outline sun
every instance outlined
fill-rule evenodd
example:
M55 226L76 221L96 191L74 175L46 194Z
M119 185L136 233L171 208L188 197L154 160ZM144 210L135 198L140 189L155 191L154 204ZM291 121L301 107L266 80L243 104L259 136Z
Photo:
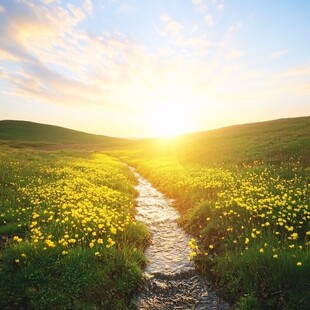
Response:
M148 120L148 126L152 136L159 138L172 138L185 133L192 131L191 112L189 108L184 104L176 102L171 102L163 104L158 104L152 107Z

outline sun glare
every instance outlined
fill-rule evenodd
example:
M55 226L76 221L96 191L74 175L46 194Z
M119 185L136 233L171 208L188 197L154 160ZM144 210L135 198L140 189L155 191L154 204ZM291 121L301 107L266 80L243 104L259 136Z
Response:
M148 123L152 136L167 139L172 138L184 133L188 132L192 130L191 115L190 109L183 104L172 103L168 103L157 106L151 110Z

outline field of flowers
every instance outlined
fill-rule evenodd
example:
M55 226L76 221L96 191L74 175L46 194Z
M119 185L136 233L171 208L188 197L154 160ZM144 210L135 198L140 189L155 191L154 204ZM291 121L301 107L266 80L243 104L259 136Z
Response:
M134 200L136 193L133 187L135 180L131 173L125 165L117 160L102 154L87 155L67 151L51 152L42 152L27 150L2 150L0 157L0 238L0 309L18 308L53 309L127 309L134 308L132 297L142 279L141 267L145 266L145 258L143 252L148 242L149 236L145 226L134 221L135 205Z
M190 242L191 251L189 259L194 259L197 265L203 272L207 273L225 290L225 294L235 305L237 309L310 309L309 301L310 257L309 253L310 235L310 168L304 166L296 160L289 163L275 165L258 163L239 165L224 165L181 164L173 158L135 159L135 165L140 173L146 177L158 188L176 200L176 205L182 213L181 222L194 237Z

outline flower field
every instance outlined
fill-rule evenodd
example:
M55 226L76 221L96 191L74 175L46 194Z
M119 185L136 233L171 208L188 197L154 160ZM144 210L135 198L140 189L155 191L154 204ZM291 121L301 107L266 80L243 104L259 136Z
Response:
M237 309L309 309L309 297L310 259L309 255L310 233L309 221L310 217L310 168L304 166L296 160L289 163L274 165L255 162L241 166L231 165L222 165L182 164L171 158L156 158L158 159L134 161L139 171L168 196L176 199L176 205L182 213L181 223L195 236L190 242L191 251L189 259L194 259L198 267L204 272L209 274L225 290L225 294L235 305Z
M212 132L207 136L200 134L169 143L158 141L132 141L124 146L119 140L113 145L55 145L48 142L4 141L0 147L0 309L137 309L133 296L143 284L142 269L146 264L144 251L151 237L145 226L134 220L136 192L134 188L136 181L126 164L122 163L117 157L133 166L159 190L175 200L175 205L181 213L180 223L191 235L189 257L201 272L208 275L219 294L230 302L234 310L259 309L310 310L310 257L309 253L310 231L310 181L308 127L296 121L296 127L286 130L284 134L281 128L259 127L263 134L259 132L248 134L250 127L230 129L226 132ZM102 149L112 156L86 149ZM252 137L260 137L255 143Z
M133 294L142 278L141 269L145 263L143 251L148 242L149 236L145 227L134 220L135 207L134 200L136 194L133 187L135 180L126 166L117 160L102 154L88 155L69 152L40 152L21 150L13 153L3 151L0 160L1 183L0 220L1 247L0 278L1 285L0 294L0 309L14 308L79 309L101 308L128 309L134 306L131 301Z

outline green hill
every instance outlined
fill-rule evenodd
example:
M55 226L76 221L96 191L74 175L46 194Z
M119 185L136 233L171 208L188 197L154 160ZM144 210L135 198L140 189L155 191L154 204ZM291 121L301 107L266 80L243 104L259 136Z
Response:
M181 136L170 143L156 140L140 142L140 150L143 144L148 151L146 156L171 156L176 157L182 161L188 161L208 163L234 163L251 162L256 160L272 162L286 161L293 157L295 159L299 158L304 161L310 163L310 116L305 117L291 118L263 122L238 125L203 132L193 133Z
M206 163L239 163L256 161L276 162L299 158L306 163L310 163L310 116L305 117L290 118L249 124L237 125L201 132L183 135L170 141L165 141L158 139L129 140L91 134L55 126L23 121L4 120L0 122L0 140L5 140L12 144L26 144L33 146L51 144L61 147L76 146L82 148L90 144L99 148L108 149L131 150L134 155L143 157L166 156L172 156L182 161L186 161Z
M24 121L8 120L4 120L0 122L0 140L20 142L37 143L60 144L97 144L116 145L125 140L104 136L91 134L56 126Z

